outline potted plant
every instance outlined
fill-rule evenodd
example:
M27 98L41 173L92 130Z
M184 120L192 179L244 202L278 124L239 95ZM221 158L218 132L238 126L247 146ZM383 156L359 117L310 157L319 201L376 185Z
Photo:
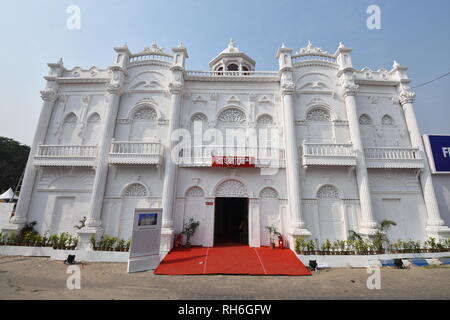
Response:
M186 237L186 241L185 245L186 247L190 247L191 246L190 239L195 233L200 223L201 222L196 221L192 218L190 218L188 222L184 224L184 228L182 232Z
M116 251L122 251L124 250L125 240L121 239L120 239L117 241L116 248L115 247Z
M315 244L313 240L308 240L306 243L307 250L307 254L313 254L313 253L315 249Z
M306 248L306 244L305 239L306 237L302 235L303 236L297 236L295 240L295 249L296 253L300 254L304 254Z
M58 243L59 243L59 239L58 235L54 234L49 237L49 241L53 249L57 249Z
M96 237L93 233L93 235L91 235L89 239L93 250L97 250L96 243Z
M126 243L125 247L127 252L128 250L129 252L131 244L131 240L128 240Z

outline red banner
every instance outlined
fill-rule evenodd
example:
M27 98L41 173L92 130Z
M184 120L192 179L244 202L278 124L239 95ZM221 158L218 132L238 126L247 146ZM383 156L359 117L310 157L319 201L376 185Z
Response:
M255 167L255 158L253 157L244 156L240 157L241 156L213 156L212 159L212 167Z

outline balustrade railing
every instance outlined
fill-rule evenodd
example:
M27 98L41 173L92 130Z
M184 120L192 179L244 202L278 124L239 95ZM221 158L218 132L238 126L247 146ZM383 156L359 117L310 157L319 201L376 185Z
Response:
M111 154L152 154L157 155L161 154L162 150L162 145L158 142L121 142L113 141L111 148Z
M274 77L278 76L278 72L266 71L201 71L189 70L185 72L187 76L208 77L238 77L242 76L255 77Z
M157 60L171 62L173 61L173 57L169 55L155 54L138 54L130 57L129 60L130 63L134 62L152 60Z
M97 146L75 145L41 145L37 147L37 151L36 156L39 157L63 157L61 158L68 157L72 158L81 157L83 158L88 157L97 157Z
M364 148L366 159L377 159L398 160L421 159L420 153L418 149L412 148Z
M351 144L317 144L307 143L303 145L303 156L316 156L337 157L354 157L355 153Z

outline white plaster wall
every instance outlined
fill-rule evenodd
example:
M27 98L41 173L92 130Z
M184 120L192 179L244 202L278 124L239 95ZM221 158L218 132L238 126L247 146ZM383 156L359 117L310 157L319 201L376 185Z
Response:
M447 226L450 226L450 174L445 174L439 175L435 174L432 178L435 190L441 216Z

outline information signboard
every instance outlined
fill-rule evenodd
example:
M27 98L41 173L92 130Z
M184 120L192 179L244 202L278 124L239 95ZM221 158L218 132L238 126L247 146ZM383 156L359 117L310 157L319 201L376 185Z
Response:
M127 271L130 273L134 272L147 271L156 268L160 262L160 245L161 231L162 209L135 209L129 259Z
M423 138L426 149L427 155L432 173L437 174L450 174L450 135L424 135Z

